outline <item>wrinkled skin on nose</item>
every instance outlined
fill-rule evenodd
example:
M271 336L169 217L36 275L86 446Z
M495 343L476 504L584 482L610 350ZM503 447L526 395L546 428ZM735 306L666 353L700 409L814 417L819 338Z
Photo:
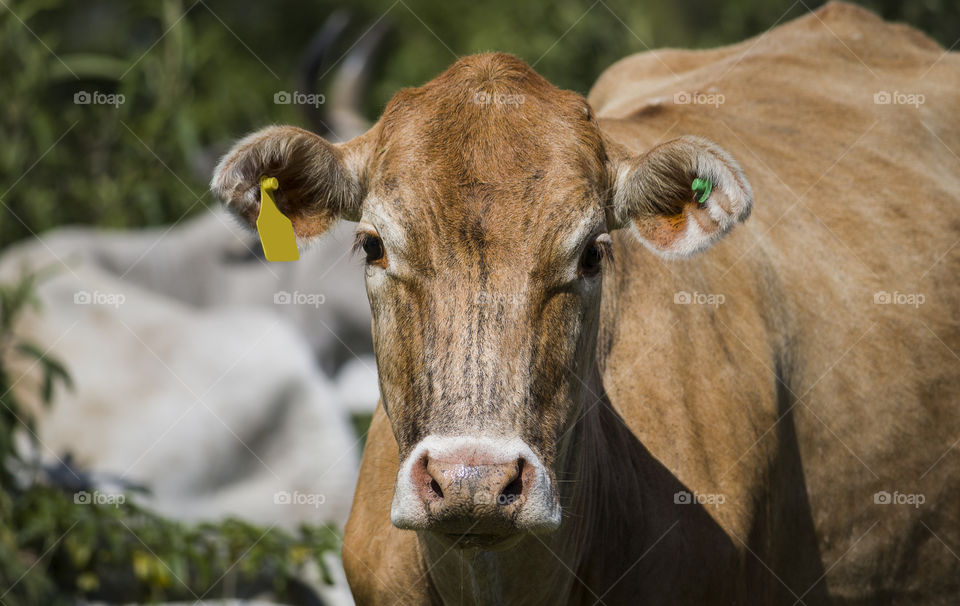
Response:
M426 473L426 483L430 491L424 494L431 514L441 513L448 517L455 517L462 514L468 516L479 512L493 509L501 503L505 505L515 503L520 495L521 483L522 460L508 463L476 463L455 459L446 461L428 458L422 468Z
M480 531L506 531L509 527L509 522L523 501L523 480L524 464L523 460L501 463L488 463L456 458L442 460L426 457L421 465L416 465L413 480L421 488L420 495L426 506L427 514L434 522L434 529L439 531L464 532L475 530L475 521L481 520L485 522ZM528 466L526 475L527 484L531 481L532 471Z
M401 467L398 475L391 515L393 523L400 528L433 531L459 540L468 535L473 544L494 545L520 530L543 532L555 529L560 523L560 508L550 472L522 439L505 440L498 438L442 437L430 436L420 442Z

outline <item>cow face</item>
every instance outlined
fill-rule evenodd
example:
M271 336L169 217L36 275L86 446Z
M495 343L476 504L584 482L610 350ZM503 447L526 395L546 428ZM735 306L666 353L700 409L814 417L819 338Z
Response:
M554 471L582 405L586 380L593 367L602 277L611 270L610 230L626 228L658 256L683 257L706 248L750 212L750 189L736 164L723 150L701 139L681 137L637 157L604 139L585 99L553 87L522 62L505 54L466 57L422 88L400 91L369 133L337 146L308 132L288 127L270 127L243 140L220 162L211 187L241 217L252 224L258 212L258 177L278 176L277 206L291 219L299 240L315 238L339 217L357 221L356 249L363 255L382 399L399 447L400 465L392 510L394 525L460 537L460 545L492 547L523 531L546 532L559 526L561 515ZM703 204L690 186L697 177L711 180L712 190Z

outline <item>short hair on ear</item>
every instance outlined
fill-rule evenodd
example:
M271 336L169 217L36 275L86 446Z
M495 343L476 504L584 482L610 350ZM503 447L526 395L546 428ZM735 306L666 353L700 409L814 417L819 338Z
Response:
M365 189L361 177L363 167L352 165L364 161L365 155L359 152L365 145L364 135L342 144L332 144L313 133L293 126L271 126L252 133L238 142L219 162L211 182L211 189L241 221L253 228L260 210L260 176L277 177L280 186L274 196L278 209L291 220L297 238L301 243L319 236L340 218L353 219L358 216Z
M683 136L664 143L637 157L621 152L620 157L612 161L613 181L613 228L628 228L649 249L661 257L670 259L687 258L710 247L750 214L753 203L752 190L740 167L728 152L708 140L692 136ZM692 188L696 178L709 185L696 191Z

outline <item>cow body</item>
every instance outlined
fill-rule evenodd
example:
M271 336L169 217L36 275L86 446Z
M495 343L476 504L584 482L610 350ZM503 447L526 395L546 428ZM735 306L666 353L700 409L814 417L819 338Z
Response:
M559 530L502 552L443 551L425 537L389 525L390 500L398 467L396 442L381 408L371 428L343 554L358 603L661 604L897 603L947 604L959 595L960 477L954 443L960 435L960 400L957 266L959 159L948 150L960 150L955 110L960 102L960 61L910 29L884 23L852 6L835 5L738 46L705 52L669 51L647 53L622 60L603 75L589 97L606 134L640 152L678 133L695 133L724 143L746 168L758 202L751 220L708 253L682 263L656 262L626 234L613 235L619 275L604 286L605 367L572 438L580 447L566 469L570 507ZM875 91L923 92L927 101L920 109L873 104ZM720 106L675 105L674 94L712 89L726 98ZM881 293L927 293L919 307L874 304L874 295ZM923 506L875 504L880 491L927 495ZM674 496L679 493L723 496L723 504L676 507ZM677 294L724 295L723 304L677 305Z
M736 46L705 52L663 51L626 58L603 74L587 100L550 86L521 61L504 55L467 56L424 87L399 92L376 125L361 137L337 147L299 129L273 127L242 140L219 166L212 188L244 220L256 218L258 175L280 175L279 205L301 238L317 237L339 218L359 221L357 247L364 251L383 406L374 415L343 549L345 568L358 604L947 604L960 593L960 475L957 471L960 396L957 263L960 134L952 114L960 98L960 60L916 32L844 4L831 6ZM923 104L884 103L882 92L923 94Z

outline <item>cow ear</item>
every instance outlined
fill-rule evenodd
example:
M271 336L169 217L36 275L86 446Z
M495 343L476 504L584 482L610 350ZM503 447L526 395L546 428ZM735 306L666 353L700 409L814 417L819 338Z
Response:
M332 144L311 132L288 126L272 126L256 132L239 141L219 162L211 182L211 190L248 226L254 227L260 211L260 176L277 177L280 186L273 196L279 210L291 220L296 235L301 242L320 236L338 219L358 220L365 189L362 176L365 162L365 135L342 144Z
M749 216L752 206L752 190L738 164L726 151L710 141L697 137L683 136L660 145L641 156L632 155L623 148L616 148L611 154L613 201L611 223L613 228L629 228L645 246L658 255L670 259L686 258L707 248L724 236L732 227Z

